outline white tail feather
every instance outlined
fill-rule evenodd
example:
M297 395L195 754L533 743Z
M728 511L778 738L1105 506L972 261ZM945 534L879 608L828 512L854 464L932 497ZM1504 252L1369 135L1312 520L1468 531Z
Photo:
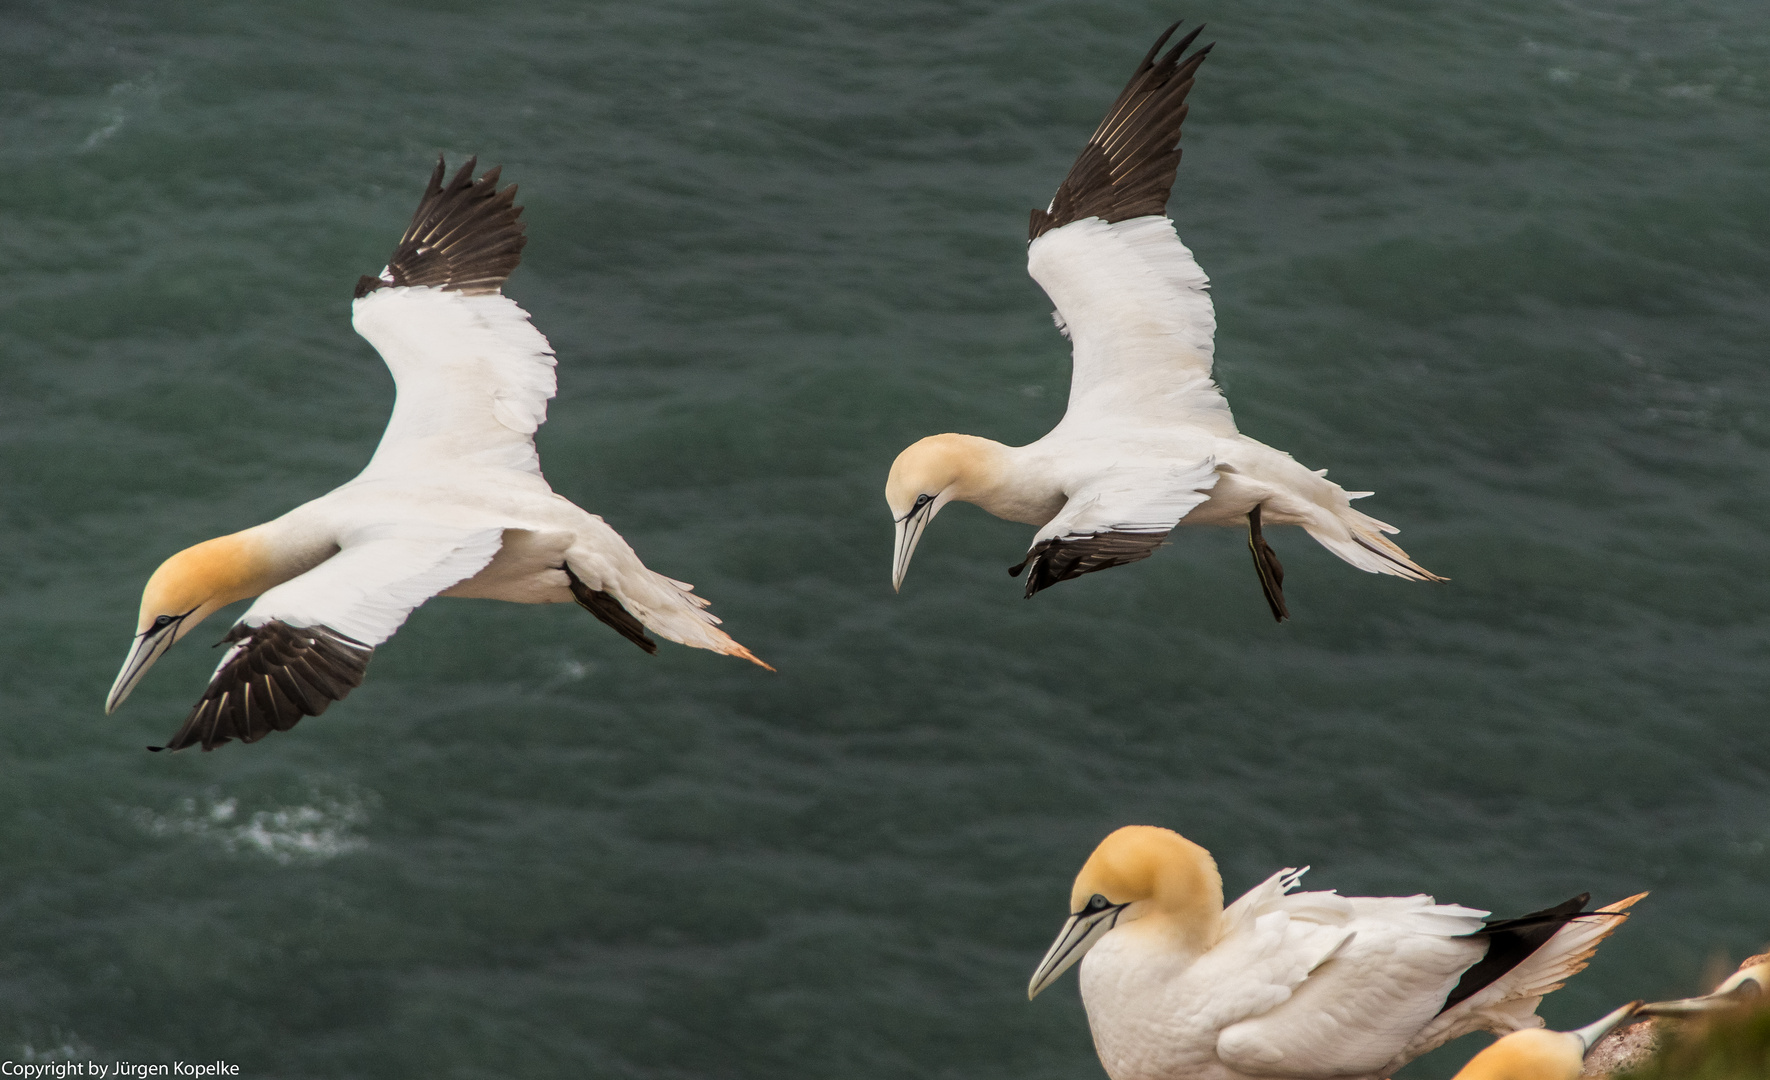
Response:
M1447 581L1415 563L1408 554L1385 535L1399 532L1396 528L1343 504L1305 522L1303 526L1316 541L1346 562L1366 572L1387 574L1417 581Z
M1471 1005L1488 998L1495 1006L1506 1001L1527 999L1538 1002L1547 994L1561 987L1567 979L1585 968L1598 945L1627 920L1626 910L1648 894L1642 893L1596 910L1593 915L1572 920L1525 961L1470 999ZM1483 1012L1486 1007L1476 1004L1474 1012Z
M1586 967L1597 946L1627 919L1627 909L1648 894L1642 893L1601 908L1590 914L1570 921L1523 962L1464 1001L1443 1012L1417 1034L1397 1063L1423 1054L1453 1039L1480 1029L1501 1036L1517 1030L1544 1026L1542 1019L1534 1014L1544 995L1560 988L1566 980Z

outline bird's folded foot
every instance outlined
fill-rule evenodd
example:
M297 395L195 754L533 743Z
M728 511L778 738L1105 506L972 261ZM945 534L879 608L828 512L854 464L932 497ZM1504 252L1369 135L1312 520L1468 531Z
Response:
M658 643L646 634L644 625L624 607L618 599L610 593L591 589L567 566L561 566L568 577L571 591L577 603L597 618L649 654L657 654Z
M1275 552L1264 539L1261 528L1261 507L1257 505L1247 514L1249 525L1249 547L1252 554L1265 598L1276 621L1282 622L1290 618L1282 590L1284 570Z

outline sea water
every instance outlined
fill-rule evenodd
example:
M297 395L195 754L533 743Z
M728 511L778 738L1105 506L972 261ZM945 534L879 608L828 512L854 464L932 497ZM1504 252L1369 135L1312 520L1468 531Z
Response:
M1770 939L1770 369L1770 7L1751 0L1372 0L971 2L56 3L11 3L0 18L0 851L0 1058L27 1064L224 1062L249 1077L1059 1078L1100 1076L1072 978L1028 1004L1024 985L1066 913L1069 881L1097 840L1122 823L1169 825L1215 852L1231 896L1284 867L1313 865L1306 885L1354 894L1418 894L1516 915L1589 890L1597 903L1652 890L1591 966L1541 1008L1553 1026L1583 1025L1626 999L1681 994ZM499 165L520 188L531 241L508 288L558 349L560 393L538 438L549 481L620 530L654 569L690 582L777 673L671 644L649 658L580 610L444 600L418 610L344 703L256 745L152 756L199 696L232 611L167 654L115 717L101 711L151 570L179 547L266 520L349 479L371 454L393 400L391 378L348 323L352 283L386 262L438 153ZM1294 620L1274 625L1238 531L1184 530L1152 559L1023 598L1007 575L1034 531L954 505L927 531L901 595L892 595L885 471L904 445L943 430L1030 442L1064 412L1068 353L1024 267L1024 232L1156 33L1176 17L1211 23L1169 212L1214 283L1219 377L1243 430L1358 491L1441 586L1361 574L1292 529L1272 529ZM1401 1074L1442 1078L1485 1040L1475 1036Z

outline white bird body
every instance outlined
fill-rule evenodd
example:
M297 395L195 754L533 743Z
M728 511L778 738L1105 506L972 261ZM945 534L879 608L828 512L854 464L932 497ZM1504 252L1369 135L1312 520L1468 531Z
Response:
M216 610L239 599L258 597L225 639L230 644L204 697L169 747L253 740L320 712L360 682L370 654L432 595L537 603L576 602L647 651L656 651L645 629L677 642L763 663L723 632L691 586L649 570L616 531L553 491L542 475L534 438L556 389L554 352L523 309L499 291L525 244L513 187L496 190L497 169L474 181L471 160L445 188L441 161L412 224L381 277L360 280L353 308L353 326L383 357L397 384L396 402L381 441L361 475L270 522L187 549L160 566L144 591L138 637L106 704L113 711L163 651Z
M1487 942L1465 937L1480 930L1487 912L1433 902L1430 897L1348 898L1329 892L1283 893L1298 875L1290 871L1275 875L1224 912L1222 939L1202 955L1193 955L1158 932L1138 934L1136 921L1107 936L1081 960L1079 980L1101 1058L1112 1080L1171 1080L1176 1077L1223 1080L1260 1076L1351 1076L1380 1078L1414 1056L1408 1045L1435 1014L1464 971L1484 956ZM1331 1062L1331 1070L1313 1071L1313 1061Z
M529 604L573 602L567 567L590 589L615 595L651 630L680 643L715 649L729 641L722 633L705 634L715 625L690 587L649 570L613 528L556 493L538 476L471 468L455 474L363 475L330 492L241 534L290 575L288 585L277 581L241 619L249 624L261 617L293 617L292 601L299 595L326 611L330 628L371 646L389 639L412 608L389 609L357 616L343 614L356 579L303 579L340 552L358 550L372 543L399 550L398 566L428 576L427 562L447 561L439 575L462 574L434 590L437 596L490 599Z
M1027 268L1055 305L1054 322L1072 342L1072 379L1067 412L1050 434L1022 448L950 433L921 440L900 454L887 481L887 501L899 525L892 581L899 586L923 529L949 500L969 501L1000 517L1040 527L1026 558L1028 597L1060 580L1146 558L1177 525L1247 526L1262 585L1275 617L1285 618L1281 567L1260 533L1262 524L1299 525L1335 554L1360 569L1418 580L1439 580L1386 538L1396 529L1351 508L1351 500L1369 492L1348 492L1285 454L1239 432L1227 402L1212 377L1216 323L1206 277L1164 212L1179 156L1177 143L1193 75L1210 47L1178 61L1197 31L1153 64L1172 27L1146 58L1046 210L1034 213Z
M1304 871L1285 869L1223 908L1220 880L1207 852L1167 830L1136 826L1118 830L1101 843L1072 888L1072 917L1035 975L1029 993L1039 992L1079 958L1079 983L1098 1055L1111 1080L1249 1080L1255 1078L1377 1080L1452 1038L1480 1029L1500 1034L1540 1025L1534 1011L1541 998L1578 970L1638 896L1592 913L1579 913L1585 898L1518 920L1489 921L1488 912L1435 902L1431 897L1343 897L1331 892L1292 892Z

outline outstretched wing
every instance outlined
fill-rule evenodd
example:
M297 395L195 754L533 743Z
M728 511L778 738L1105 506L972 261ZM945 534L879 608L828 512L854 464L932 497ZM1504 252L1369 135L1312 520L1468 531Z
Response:
M440 158L418 210L381 276L360 278L353 307L353 326L382 356L396 381L397 399L387 429L365 474L437 470L465 465L505 468L541 475L532 435L546 419L546 403L556 391L553 349L523 309L499 291L518 263L526 240L513 185L497 190L498 168L472 179L476 159L470 159L445 186Z
M1051 585L1088 573L1148 558L1184 516L1205 501L1218 478L1214 459L1187 466L1122 466L1101 472L1095 482L1072 495L1061 511L1041 529L1022 563L1010 569L1011 576L1027 570L1026 598Z
M262 594L223 640L229 647L201 700L165 749L176 750L200 744L205 751L236 738L248 743L292 727L304 716L318 715L360 684L374 647L391 636L415 608L432 596L481 570L500 549L502 529L458 530L403 526L366 529L320 566Z
M1157 41L1078 158L1047 210L1032 212L1027 268L1056 306L1055 321L1073 344L1073 374L1067 421L1164 425L1182 421L1225 436L1236 433L1229 407L1211 378L1215 321L1206 278L1164 214L1180 156L1178 142L1195 73L1212 46L1181 56L1200 31L1195 29L1158 60L1157 56L1178 23Z

